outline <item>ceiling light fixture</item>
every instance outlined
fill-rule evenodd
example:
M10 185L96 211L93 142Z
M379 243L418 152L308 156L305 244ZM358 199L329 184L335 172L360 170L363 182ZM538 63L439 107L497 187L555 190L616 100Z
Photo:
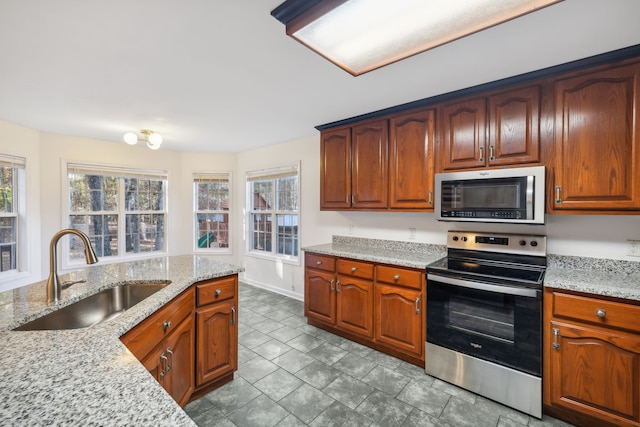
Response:
M356 76L485 29L556 3L562 0L380 0L287 0L270 13L286 26L286 34L300 42L353 75Z
M163 141L162 136L150 130L143 129L139 132L143 135L140 136L133 132L129 132L124 135L124 141L130 145L134 145L138 142L146 142L147 146L153 150L158 150Z

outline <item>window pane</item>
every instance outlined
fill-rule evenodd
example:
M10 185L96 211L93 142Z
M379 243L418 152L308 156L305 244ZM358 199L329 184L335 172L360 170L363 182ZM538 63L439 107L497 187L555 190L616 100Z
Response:
M293 176L291 177L279 178L277 181L277 190L278 192L277 197L278 205L277 210L282 211L298 211L298 176Z
M252 242L252 249L262 251L271 252L272 232L271 234L272 226L272 215L266 214L252 214L253 233Z
M197 220L198 232L197 236L198 242L198 248L229 248L229 215L220 213L218 214L197 214Z
M10 167L0 167L0 212L9 213L14 213L14 202L15 180L15 169Z
M127 214L125 220L125 228L126 230L125 237L126 253L134 253L160 251L164 249L164 214Z
M132 178L125 178L125 205L127 211L162 211L164 208L163 185L163 181L155 180Z
M0 218L0 272L8 271L17 269L16 254L16 240L17 232L16 227L17 223L17 219L12 217Z
M117 210L118 202L118 178L98 175L77 174L69 173L70 209L71 212L86 212L109 211Z
M229 211L229 181L222 181L206 182L200 182L196 184L197 200L197 211Z
M257 181L252 183L253 191L252 210L271 210L274 208L273 201L273 189L274 183L273 179L268 181Z
M71 215L69 227L87 234L98 257L111 256L118 256L118 215ZM72 240L70 244L70 260L84 259L84 246L78 238L72 236Z
M277 215L277 233L276 237L277 241L277 253L279 254L297 256L298 254L298 215Z

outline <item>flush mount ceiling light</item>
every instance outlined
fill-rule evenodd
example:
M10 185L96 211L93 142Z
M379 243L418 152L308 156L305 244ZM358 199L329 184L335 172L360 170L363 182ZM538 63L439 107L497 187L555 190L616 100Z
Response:
M287 34L353 75L356 76L501 23L561 1L556 0L344 0L287 0L270 13L285 25Z
M162 136L150 130L143 129L139 132L143 135L140 136L133 132L129 132L124 135L124 141L130 145L134 145L138 142L145 142L150 149L154 150L158 150L163 141Z

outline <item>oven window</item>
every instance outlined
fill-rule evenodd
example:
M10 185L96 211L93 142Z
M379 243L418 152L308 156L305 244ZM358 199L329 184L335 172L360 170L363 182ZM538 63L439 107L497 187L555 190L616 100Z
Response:
M454 329L505 343L514 344L514 306L506 301L504 295L468 291L463 294L451 295L448 306L449 310L449 326Z

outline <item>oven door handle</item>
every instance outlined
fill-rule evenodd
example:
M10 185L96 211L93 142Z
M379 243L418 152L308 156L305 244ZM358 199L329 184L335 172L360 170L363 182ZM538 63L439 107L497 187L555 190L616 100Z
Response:
M433 274L427 274L427 280L431 280L446 284L491 292L498 293L535 298L539 297L541 291L535 289L505 286L495 285L487 283L482 283L446 277Z

